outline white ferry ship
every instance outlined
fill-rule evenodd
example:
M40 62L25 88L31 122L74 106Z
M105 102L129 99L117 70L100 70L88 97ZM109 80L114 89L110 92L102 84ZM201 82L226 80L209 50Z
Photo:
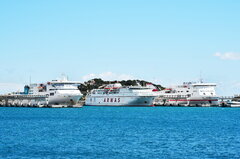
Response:
M29 98L38 97L42 97L46 96L46 100L41 101L40 104L47 105L75 105L80 99L83 96L78 87L81 83L76 81L68 81L66 77L62 79L58 80L52 80L51 82L35 84L31 84L26 86L25 85L24 92L20 94L25 97L27 99L22 101L22 105L39 105L39 101L33 100L28 101L28 96Z
M186 82L182 84L184 85L173 86L175 87L167 88L159 92L159 96L156 100L155 102L160 105L177 105L196 106L208 106L219 105L218 98L216 95L216 93L215 89L216 85L215 83L191 82Z
M80 99L83 96L78 88L78 87L81 83L80 82L72 81L68 81L67 78L64 78L60 80L53 80L50 82L39 84L32 84L28 87L25 87L25 92L30 95L47 95L48 97L48 104L60 105L61 104L68 104L72 105L77 103Z
M86 97L85 105L88 106L153 106L153 102L156 96L156 94L153 90L153 89L149 87L137 86L129 86L123 87L120 83L116 83L114 84L110 84L105 87L102 89L95 89L90 92Z

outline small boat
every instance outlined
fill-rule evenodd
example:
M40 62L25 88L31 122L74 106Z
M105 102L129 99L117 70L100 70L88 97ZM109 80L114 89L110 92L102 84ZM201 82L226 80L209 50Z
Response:
M232 101L230 102L226 103L231 107L240 107L240 101Z
M240 107L240 95L235 95L233 99L229 102L227 104L231 107Z

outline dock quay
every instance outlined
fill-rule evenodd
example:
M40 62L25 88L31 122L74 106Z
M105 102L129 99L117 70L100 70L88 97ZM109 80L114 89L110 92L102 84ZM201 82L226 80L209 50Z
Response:
M39 107L48 108L78 108L82 107L84 103L82 102L80 102L74 105L65 105L63 104L59 105L55 104L57 105L51 104L53 105L48 104L48 98L50 98L46 95L17 95L13 94L15 95L0 95L0 107L36 107L41 108Z
M217 97L213 100L214 99L210 99L207 97L202 97L201 99L197 99L197 100L193 98L192 99L185 95L161 95L157 97L156 96L154 103L155 106L176 106L193 107L204 107L223 106L221 101L225 101L226 103L233 98L231 97ZM213 102L211 101L217 101L218 103Z
M208 106L205 104L206 105L202 105L196 104L198 105L190 104L187 100L188 98L188 96L184 95L161 95L157 97L156 97L154 101L154 105L157 106L190 106L188 107L193 106ZM177 101L181 101L179 100L183 101L183 100L187 101L185 104L183 104ZM174 102L169 102L171 101L176 101Z

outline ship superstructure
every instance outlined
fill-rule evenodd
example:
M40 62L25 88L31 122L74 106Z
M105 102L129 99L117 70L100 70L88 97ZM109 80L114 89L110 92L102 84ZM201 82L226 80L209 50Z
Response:
M85 105L90 106L153 106L153 102L156 96L156 94L153 90L153 89L149 87L137 86L123 86L119 83L114 83L116 84L110 84L100 89L95 89L90 92L86 97L86 100Z
M159 92L159 96L156 100L156 104L157 103L161 105L185 105L189 106L193 105L197 106L203 105L201 106L207 105L205 106L219 105L218 100L218 96L217 98L216 93L215 89L216 85L215 83L192 82L186 82L181 85L175 86L168 88L167 88Z

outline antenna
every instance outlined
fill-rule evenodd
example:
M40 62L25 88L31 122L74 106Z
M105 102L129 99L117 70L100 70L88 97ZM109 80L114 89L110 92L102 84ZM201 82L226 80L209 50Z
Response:
M203 84L202 72L201 70L200 72L200 80L199 78L201 84L202 82Z
M31 76L30 74L29 81L30 86L31 84Z
M64 73L61 74L61 79L59 80L66 81L68 80L68 76Z

